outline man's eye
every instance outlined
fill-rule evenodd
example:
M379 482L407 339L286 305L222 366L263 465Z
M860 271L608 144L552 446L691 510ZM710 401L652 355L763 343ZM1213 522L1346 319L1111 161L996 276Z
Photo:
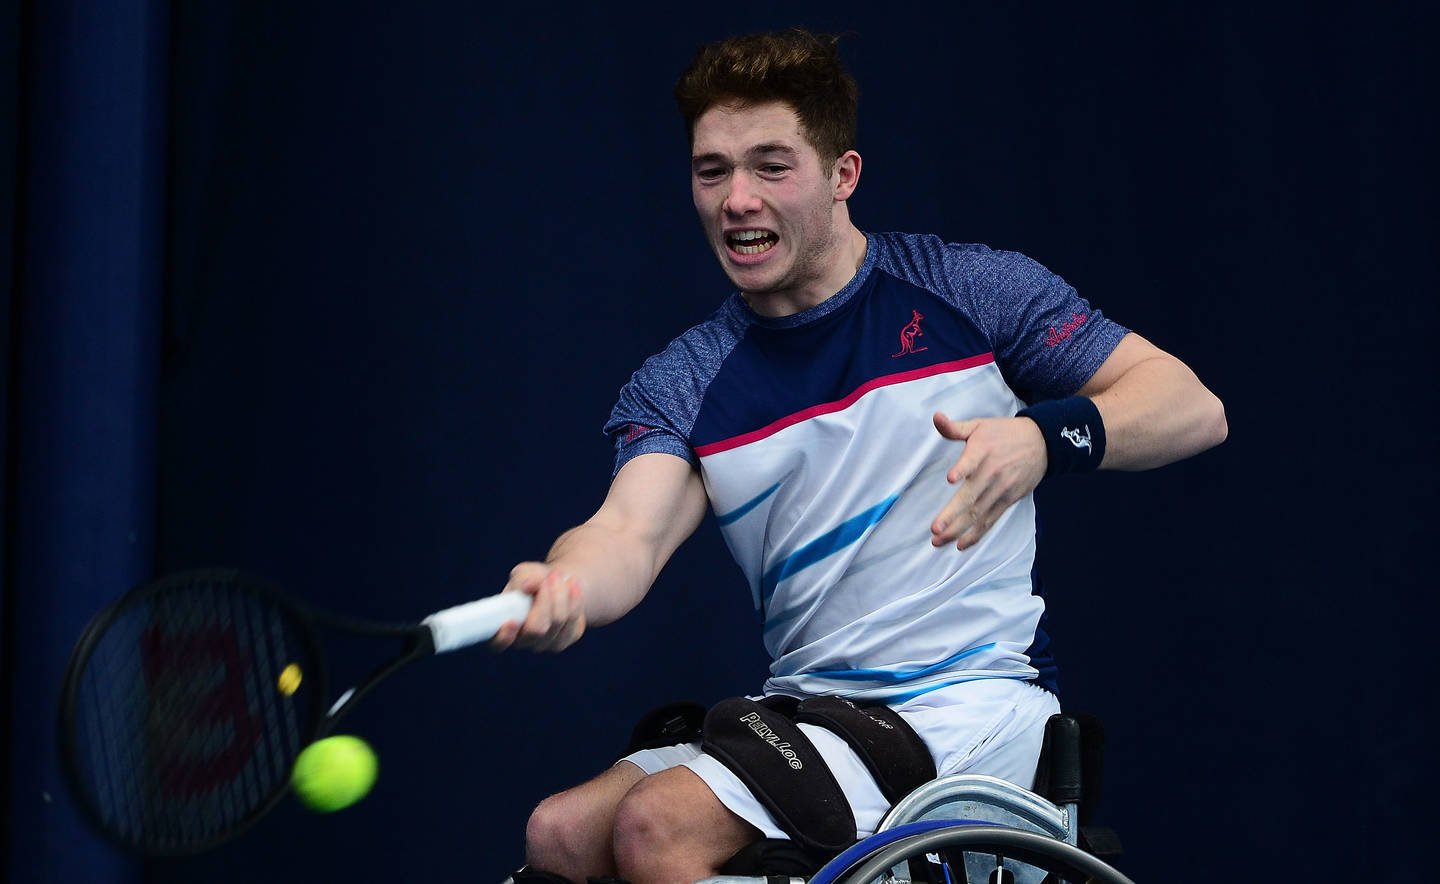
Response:
M724 170L717 168L702 168L695 171L696 177L703 181L711 181L716 180L723 176Z
M761 167L761 171L766 174L775 175L783 174L789 168L779 164L769 164Z

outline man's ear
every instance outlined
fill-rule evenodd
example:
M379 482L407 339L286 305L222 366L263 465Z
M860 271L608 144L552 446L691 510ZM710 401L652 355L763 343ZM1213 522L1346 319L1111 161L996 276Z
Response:
M848 150L836 160L832 177L835 183L835 200L840 201L846 201L852 195L858 185L862 163L860 155L855 150Z

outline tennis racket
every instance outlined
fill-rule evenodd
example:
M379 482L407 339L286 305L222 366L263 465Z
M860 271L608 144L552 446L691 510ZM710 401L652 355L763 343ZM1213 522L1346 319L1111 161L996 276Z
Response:
M505 622L524 619L532 599L523 593L504 593L434 613L417 624L382 624L334 617L307 608L269 583L233 570L203 570L177 574L132 590L91 619L72 652L62 689L59 722L61 756L68 783L82 811L101 832L125 849L153 856L193 854L216 846L244 832L286 795L295 758L305 746L331 732L356 703L396 670L421 658L488 640ZM354 635L398 639L402 649L356 684L330 700L326 660L316 635L320 628Z

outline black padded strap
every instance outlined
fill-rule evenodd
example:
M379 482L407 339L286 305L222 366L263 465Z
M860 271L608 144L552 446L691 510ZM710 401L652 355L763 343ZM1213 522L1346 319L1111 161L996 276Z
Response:
M931 753L921 738L895 711L884 705L860 706L839 697L818 697L801 702L795 717L796 723L809 723L824 727L840 736L849 744L869 770L884 797L893 804L919 786L936 778L937 773Z
M771 813L781 829L804 848L834 856L857 841L854 815L840 786L815 747L785 712L740 696L721 701L709 710L704 721L703 749L730 769Z
M644 750L700 741L702 725L706 711L703 705L688 700L665 704L649 711L634 726L629 744L620 757Z

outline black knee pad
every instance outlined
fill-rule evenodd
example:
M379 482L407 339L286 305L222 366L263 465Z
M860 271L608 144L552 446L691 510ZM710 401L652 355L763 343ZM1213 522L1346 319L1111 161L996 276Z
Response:
M882 704L862 706L838 697L819 697L806 700L800 704L794 716L796 723L808 723L824 727L844 739L866 766L884 797L893 804L921 785L936 778L937 771L930 751L918 734L893 710Z
M776 820L777 825L797 844L796 856L829 859L857 841L856 824L847 797L817 749L797 724L802 722L826 728L844 739L866 766L883 795L892 803L937 775L928 747L899 715L884 705L860 706L842 698L824 697L803 700L777 694L756 701L742 696L721 701L707 712L697 703L671 703L651 711L635 727L628 752L700 740L704 750L734 773ZM745 863L748 850L783 858L776 861L795 868L794 858L775 845L758 842L737 855L737 862Z
M856 824L848 799L816 748L783 709L776 709L741 696L721 701L709 711L704 720L704 750L729 768L770 812L782 830L807 850L835 855L856 841Z

